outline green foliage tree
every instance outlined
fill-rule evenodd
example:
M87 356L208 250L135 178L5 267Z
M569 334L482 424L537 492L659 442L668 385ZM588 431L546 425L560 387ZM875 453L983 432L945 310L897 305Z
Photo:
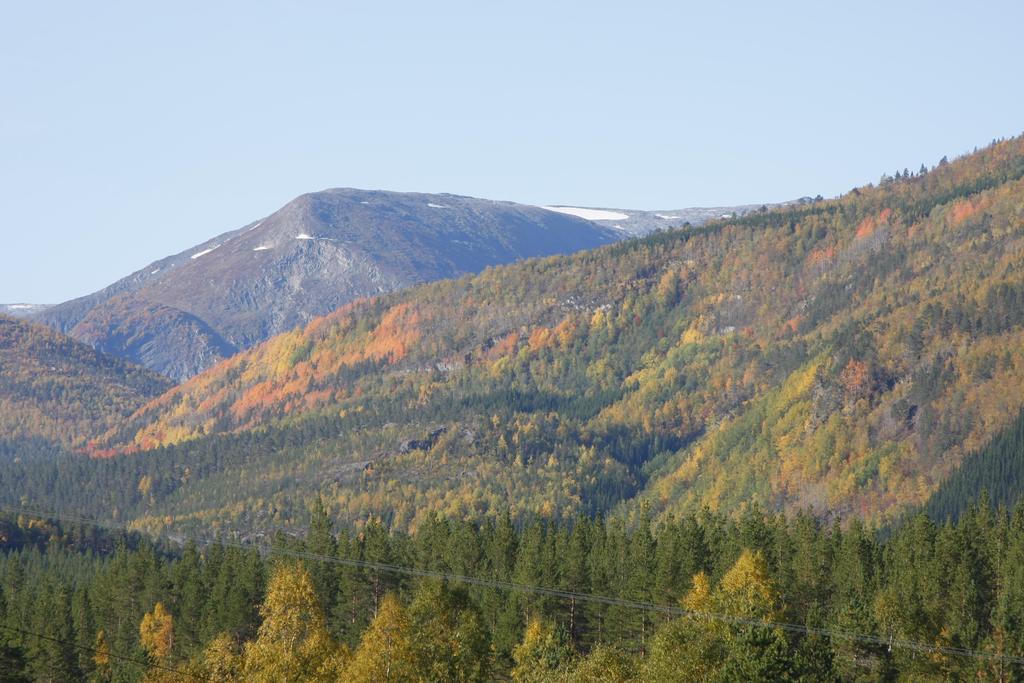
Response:
M453 681L465 682L490 680L490 638L475 607L464 592L451 590L443 583L433 580L423 581L414 594L408 612L411 630L415 635L411 643L417 676L424 680Z

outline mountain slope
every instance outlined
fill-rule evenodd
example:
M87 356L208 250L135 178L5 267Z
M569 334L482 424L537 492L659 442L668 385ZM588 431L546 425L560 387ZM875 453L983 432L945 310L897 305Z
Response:
M68 447L82 446L89 435L109 428L129 414L148 399L166 390L171 384L159 375L114 358L109 357L42 326L0 315L0 438L9 443L24 439L33 439Z
M96 443L96 448L136 454L74 465L80 481L146 481L146 495L131 487L83 504L119 510L143 526L226 524L255 529L287 522L302 510L302 497L319 494L341 521L380 515L400 526L415 526L434 511L465 517L487 516L509 507L514 515L558 518L617 509L632 513L646 500L657 515L710 507L730 512L754 503L785 510L812 508L823 514L884 520L923 503L967 458L1012 421L1024 404L1024 144L1019 137L917 175L859 189L839 199L774 210L686 231L667 232L578 254L533 260L355 303L257 346L186 382L146 405ZM32 490L45 475L25 469L16 474L17 487Z
M522 205L455 196L334 189L301 196L267 218L150 265L94 294L38 312L37 319L101 350L144 365L180 381L234 353L359 298L408 287L423 282L477 272L486 267L528 257L570 252L609 243L620 237L615 231L575 217Z

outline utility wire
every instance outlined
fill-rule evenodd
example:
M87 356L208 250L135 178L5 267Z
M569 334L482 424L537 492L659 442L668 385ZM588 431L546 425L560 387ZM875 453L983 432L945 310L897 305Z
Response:
M222 546L288 556L298 559L343 565L361 569L445 580L462 584L576 600L695 619L782 630L786 632L859 642L895 649L903 649L926 654L937 654L993 660L1024 665L1024 657L1001 654L958 647L934 645L917 641L782 622L776 622L721 613L686 609L682 607L630 600L615 597L471 576L372 561L338 557L250 542L224 540L208 541L186 537L199 545L218 544ZM16 508L0 505L0 512L35 515L39 517L90 525L111 530L130 531L126 526L103 522L79 516L32 509L26 507Z

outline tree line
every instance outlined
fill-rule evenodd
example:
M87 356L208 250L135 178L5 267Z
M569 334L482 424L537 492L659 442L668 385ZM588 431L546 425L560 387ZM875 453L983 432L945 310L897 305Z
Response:
M856 520L828 525L803 512L789 517L751 507L731 518L710 511L629 525L618 519L587 518L557 525L539 519L515 525L507 515L481 524L432 516L412 532L391 529L374 519L357 528L337 529L322 505L315 505L304 537L278 533L261 549L225 539L208 545L153 543L145 538L21 516L0 522L0 669L8 681L246 680L596 681L735 680L865 681L870 680L1022 680L1024 649L1024 506L994 509L985 496L953 522L938 523L919 513L883 536Z

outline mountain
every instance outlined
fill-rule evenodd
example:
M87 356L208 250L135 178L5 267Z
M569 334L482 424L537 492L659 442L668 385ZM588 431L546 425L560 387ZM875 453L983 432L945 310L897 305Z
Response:
M43 501L54 494L100 516L113 509L142 528L271 528L303 516L307 500L318 494L340 523L379 517L400 527L417 528L434 512L472 519L500 514L568 520L580 513L649 513L661 517L703 509L734 512L756 504L783 511L811 509L821 516L888 521L922 505L967 461L1011 425L1024 406L1024 139L1016 138L916 174L887 178L833 200L804 203L623 242L576 254L534 259L352 303L239 354L156 398L94 442L96 453L118 457L61 461L58 467L75 486L51 489L52 472L27 465L0 470L0 490L31 491ZM139 486L103 487L105 481L139 482Z
M613 242L621 236L614 231L573 216L522 205L459 196L334 189L300 196L270 216L149 265L99 292L40 311L34 318L100 350L139 363L176 380L184 379L239 351L354 300L434 280L478 272L487 267L529 257L571 252Z
M0 432L1 450L13 448L12 443L27 440L66 447L84 446L86 438L111 427L150 399L169 388L170 382L157 374L104 354L42 326L0 314Z
M694 207L670 210L640 210L580 207L557 205L543 207L549 210L586 219L632 237L642 236L655 231L688 226L699 226L711 221L741 217L752 212L813 201L808 198L795 201L769 205L756 204L719 207Z

